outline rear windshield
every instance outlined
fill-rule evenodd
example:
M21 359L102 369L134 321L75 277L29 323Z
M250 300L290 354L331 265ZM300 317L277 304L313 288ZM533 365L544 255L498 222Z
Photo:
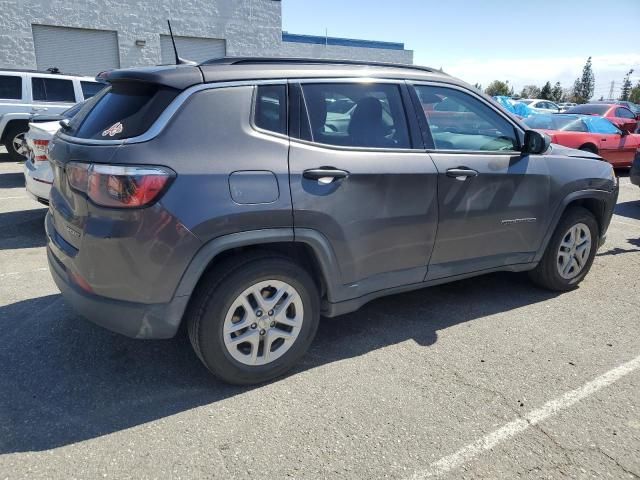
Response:
M603 115L611 108L610 105L596 104L585 104L579 105L569 108L565 113L573 113L590 114Z
M153 84L139 83L115 83L87 101L78 114L74 116L67 133L77 138L94 139L122 139L134 137L146 132L169 104L179 94L178 90Z

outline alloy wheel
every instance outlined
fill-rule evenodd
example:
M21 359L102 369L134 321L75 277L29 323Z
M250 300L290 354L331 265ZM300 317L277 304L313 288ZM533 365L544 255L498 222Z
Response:
M24 132L15 136L12 141L12 145L14 150L20 155L24 157L28 156L28 149L27 144L25 138L25 134Z
M266 280L257 283L243 291L233 302L227 312L223 326L223 334L224 344L229 354L240 363L251 366L265 365L278 359L292 347L300 333L304 315L303 303L296 289L288 283L277 280Z
M574 225L566 232L561 241L557 256L557 270L561 277L565 279L570 280L578 276L585 267L590 255L592 244L591 233L587 225L583 223L579 223Z

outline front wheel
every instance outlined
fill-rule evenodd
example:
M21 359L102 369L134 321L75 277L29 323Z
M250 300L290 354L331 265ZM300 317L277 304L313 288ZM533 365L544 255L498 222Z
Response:
M200 359L211 372L228 383L249 384L265 382L281 375L293 367L304 354L314 338L319 321L320 304L318 290L313 280L307 272L287 258L268 254L258 257L237 259L213 271L204 279L195 295L187 316L189 335L193 347Z
M563 215L553 235L541 260L535 269L530 272L531 279L539 286L556 291L567 291L573 289L584 279L591 267L598 247L599 239L599 226L593 214L589 211L581 207L570 207Z

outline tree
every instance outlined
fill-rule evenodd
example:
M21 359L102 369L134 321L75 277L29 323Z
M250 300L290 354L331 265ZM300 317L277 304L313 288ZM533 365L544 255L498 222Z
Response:
M592 59L589 57L583 69L582 75L575 80L573 88L573 101L577 103L586 103L593 96L595 84L595 79L592 68Z
M627 73L622 84L622 88L621 93L619 100L624 101L628 101L632 88L632 84L630 78L631 74L635 71L631 68Z
M563 101L564 93L560 82L556 82L552 90L551 96L551 100L555 102L559 102Z
M640 104L640 79L637 84L631 89L629 97L629 101L634 102L632 103Z
M535 85L525 85L522 90L520 94L521 97L526 99L529 98L538 98L540 95L540 88L539 88Z
M547 81L540 91L540 97L541 99L550 100L552 99L552 89L551 85L549 81Z
M485 90L485 94L492 96L512 96L514 92L513 93L513 88L510 88L508 80L504 82L499 80L495 80L489 84L489 85Z

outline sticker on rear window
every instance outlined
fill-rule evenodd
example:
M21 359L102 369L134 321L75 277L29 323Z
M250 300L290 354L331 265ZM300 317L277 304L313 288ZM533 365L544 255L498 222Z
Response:
M123 130L123 125L120 123L122 122L118 122L113 125L107 129L102 132L102 136L108 136L112 137L122 132Z

